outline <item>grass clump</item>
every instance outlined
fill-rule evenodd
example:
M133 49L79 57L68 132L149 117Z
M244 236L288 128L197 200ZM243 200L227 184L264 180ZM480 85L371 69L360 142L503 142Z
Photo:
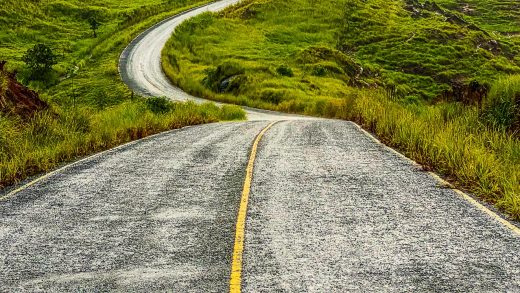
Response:
M515 76L502 77L495 82L491 88L490 94L484 101L484 118L493 126L514 132L518 134L520 131L520 75L513 75Z
M202 81L205 86L211 90L218 93L235 92L239 90L242 84L247 81L244 68L237 63L231 62L226 62L214 68L209 68L205 70L206 75Z
M276 70L276 71L279 75L289 77L293 77L294 75L294 74L291 68L285 65L280 65Z
M213 104L198 105L191 102L186 103L172 102L162 98L129 100L99 112L94 108L82 106L72 110L60 110L57 114L50 111L40 112L27 121L20 121L15 118L0 115L0 186L6 186L28 176L41 172L51 170L61 163L95 152L103 150L137 139L166 130L178 128L188 125L193 125L226 120L245 119L245 114L241 108L234 106L217 107Z
M285 1L247 0L218 14L204 14L204 25L186 25L178 28L164 50L163 68L172 81L189 92L206 98L260 108L356 121L377 134L381 139L427 167L440 173L459 186L494 204L513 218L520 219L520 138L510 125L515 125L517 101L517 76L520 72L520 43L512 28L504 24L520 24L520 19L513 2L474 0L465 1L475 13L469 13L461 1L447 0L432 2L409 0L390 1L378 0L291 0ZM207 73L225 62L241 68L247 78L238 91L220 91L204 85ZM285 74L290 67L292 74Z
M152 97L145 100L147 107L152 113L159 114L163 114L168 112L172 110L173 104L167 98L161 97Z

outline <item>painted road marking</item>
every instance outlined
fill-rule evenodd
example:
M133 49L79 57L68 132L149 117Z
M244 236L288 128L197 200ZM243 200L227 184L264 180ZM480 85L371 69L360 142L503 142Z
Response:
M241 281L244 245L245 231L245 225L250 191L253 173L255 160L259 143L264 135L277 121L275 121L267 126L259 133L254 142L251 151L250 156L246 170L246 174L244 182L238 214L236 224L236 229L234 247L233 251L230 281L230 293L241 293Z
M489 216L493 219L500 223L504 226L509 229L515 234L520 235L520 228L510 222L475 199L471 196L456 188L450 183L443 179L437 174L432 172L427 173L436 180L440 185L445 186L451 189L458 195L475 207ZM409 162L414 166L421 167L421 165L413 160L405 156L392 148L389 147L376 138L376 137L364 129L358 124L354 123L359 129L363 133L376 143L381 145L395 154Z

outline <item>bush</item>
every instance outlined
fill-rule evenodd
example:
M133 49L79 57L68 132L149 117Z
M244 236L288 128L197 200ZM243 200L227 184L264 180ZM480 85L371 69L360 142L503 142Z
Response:
M224 105L221 107L220 116L221 114L221 119L226 120L239 120L244 119L245 116L242 108L238 106L232 105Z
M294 74L291 68L285 65L280 65L276 70L279 75L289 77L293 77L294 75Z
M506 129L515 132L520 132L520 75L514 75L497 80L492 86L488 97L483 102L483 116L486 121L493 126Z
M150 97L145 100L147 107L152 113L157 114L161 114L169 112L172 108L172 102L166 98L164 97Z
M288 91L286 90L274 89L267 88L269 89L264 89L260 91L259 96L259 97L262 101L267 102L271 104L277 105L284 101L288 95Z
M57 64L57 56L52 52L51 48L44 44L37 44L32 48L27 51L23 57L23 61L25 62L27 66L30 70L30 77L36 79L43 79L51 70L53 65Z
M245 75L245 69L237 63L233 62L226 62L214 68L210 68L205 71L206 75L202 82L205 86L215 92L229 92L236 91L246 82L247 78Z
M312 75L320 77L326 76L328 71L325 67L321 65L318 65L314 67L312 71Z

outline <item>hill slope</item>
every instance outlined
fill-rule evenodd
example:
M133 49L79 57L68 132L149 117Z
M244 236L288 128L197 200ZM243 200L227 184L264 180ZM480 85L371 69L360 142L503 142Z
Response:
M164 51L163 67L173 82L193 94L212 99L268 109L353 120L379 135L383 140L421 163L501 208L515 218L520 220L520 142L517 128L520 86L515 75L520 73L520 42L513 32L520 29L514 2L474 1L470 10L459 2L441 1L437 3L411 0L386 1L380 0L327 0L323 1L301 0L276 1L266 0L248 0L217 15L206 14L185 23L177 30ZM463 14L465 8L471 15Z

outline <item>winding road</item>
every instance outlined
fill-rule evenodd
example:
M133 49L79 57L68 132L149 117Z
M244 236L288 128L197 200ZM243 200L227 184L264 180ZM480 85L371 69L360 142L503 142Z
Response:
M319 119L248 109L250 121L210 124L166 132L101 153L62 168L0 198L0 292L164 292L516 292L520 292L520 230L461 192L447 187L443 182L414 163L381 144L355 124L345 121ZM193 10L160 23L138 37L121 55L120 69L123 80L135 91L145 95L164 96L182 100L195 99L170 84L162 72L160 62L161 49L176 26L184 20L206 11L216 11L239 1L224 0Z

